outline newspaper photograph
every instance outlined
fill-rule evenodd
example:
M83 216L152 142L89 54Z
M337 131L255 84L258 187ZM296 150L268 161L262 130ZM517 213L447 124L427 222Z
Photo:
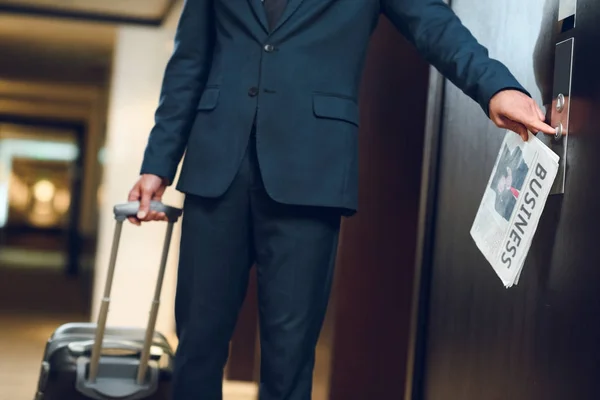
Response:
M470 233L475 243L507 288L517 284L524 263L548 196L557 173L559 157L540 140L530 133L528 142L524 142L520 136L511 131L507 131L473 224Z

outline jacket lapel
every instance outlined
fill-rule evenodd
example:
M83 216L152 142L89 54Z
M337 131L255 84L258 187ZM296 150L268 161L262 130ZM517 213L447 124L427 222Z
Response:
M275 31L281 27L294 13L296 11L303 1L304 0L288 0L288 3L282 15L271 32L271 33Z
M269 28L266 14L262 0L248 0L253 11L256 17L266 32L269 32Z

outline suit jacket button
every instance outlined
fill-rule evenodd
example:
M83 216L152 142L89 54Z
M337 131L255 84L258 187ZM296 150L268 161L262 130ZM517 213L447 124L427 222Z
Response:
M248 90L248 94L250 97L254 97L258 95L259 91L260 90L256 87L252 87Z
M264 47L264 50L269 53L274 51L274 46L270 44L266 44Z

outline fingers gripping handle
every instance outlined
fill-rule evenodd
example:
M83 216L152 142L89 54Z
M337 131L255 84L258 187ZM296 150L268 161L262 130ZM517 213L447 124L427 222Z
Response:
M135 217L139 211L140 205L140 201L134 201L117 205L113 208L115 220L122 221L129 217ZM151 201L150 206L150 210L160 213L164 213L169 221L170 222L177 222L182 213L182 209L166 205L158 201Z

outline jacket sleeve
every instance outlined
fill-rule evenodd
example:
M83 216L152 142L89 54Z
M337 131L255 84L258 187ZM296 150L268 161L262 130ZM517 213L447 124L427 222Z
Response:
M510 72L505 65L489 57L488 50L477 41L448 5L441 0L382 0L382 11L396 27L417 49L424 58L435 67L438 71L479 104L489 117L489 102L494 95L500 91L507 89L516 89L530 96Z
M209 75L214 43L214 34L212 0L186 0L176 30L174 51L167 65L164 75L158 108L155 113L155 123L148 140L141 169L141 174L153 174L167 179L170 185L173 182L177 169L185 150L193 121L197 105Z

